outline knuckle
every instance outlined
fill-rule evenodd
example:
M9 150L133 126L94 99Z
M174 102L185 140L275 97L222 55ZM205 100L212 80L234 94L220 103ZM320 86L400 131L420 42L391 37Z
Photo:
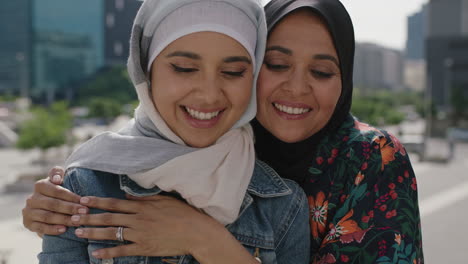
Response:
M112 225L113 221L113 215L109 213L104 213L100 216L102 217L102 221L104 225Z
M44 234L45 229L43 224L36 223L33 228L35 232L39 233Z
M100 254L103 259L107 259L111 258L111 254L110 251L109 253L110 249L102 249L100 252Z
M40 215L39 217L39 221L45 223L47 223L51 221L52 215L51 213L47 211L43 211Z
M34 184L34 192L38 192L44 185L44 180L38 180L40 181L36 181Z
M106 201L106 207L110 209L108 210L116 210L118 205L117 204L117 200L111 198L107 200Z
M58 211L60 208L60 202L61 204L60 200L54 199L49 199L48 201L48 205L50 209L54 211Z
M34 197L35 196L31 195L26 199L26 207L33 207L34 201Z

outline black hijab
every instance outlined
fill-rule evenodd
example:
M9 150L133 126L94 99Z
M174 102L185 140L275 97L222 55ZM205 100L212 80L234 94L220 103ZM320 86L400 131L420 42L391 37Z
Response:
M329 121L320 131L308 138L300 142L292 143L286 143L278 139L268 131L256 120L252 122L256 139L255 145L257 153L259 159L264 161L272 167L283 177L295 180L301 184L304 180L311 160L315 159L317 146L323 138L334 134L348 117L350 113L353 85L353 70L355 43L353 26L350 16L339 0L272 0L265 7L265 11L267 19L268 31L271 32L277 23L289 14L299 9L307 8L320 17L328 27L328 29L332 37L337 54L339 58L342 83L342 91L333 114Z

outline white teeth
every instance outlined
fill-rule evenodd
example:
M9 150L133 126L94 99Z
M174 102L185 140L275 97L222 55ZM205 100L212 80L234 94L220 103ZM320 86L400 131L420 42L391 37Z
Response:
M276 103L274 103L274 106L279 110L288 114L292 114L297 115L303 114L308 112L312 110L309 108L295 108L286 106Z
M186 110L189 114L192 117L199 120L210 120L218 116L218 114L222 111L219 111L208 113L201 112L185 107Z

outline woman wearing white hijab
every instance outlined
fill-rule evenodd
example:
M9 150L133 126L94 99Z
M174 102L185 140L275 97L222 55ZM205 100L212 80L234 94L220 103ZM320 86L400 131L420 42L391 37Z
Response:
M121 214L105 214L102 210L92 209L91 214L100 213L101 220L111 217L121 224L104 228L98 231L104 241L85 239L91 230L85 227L71 228L58 237L44 236L43 252L38 256L41 263L251 263L260 260L264 263L309 263L308 209L305 195L295 182L282 179L264 163L255 160L252 129L248 123L256 114L255 84L262 63L266 38L266 27L261 4L253 0L146 0L137 15L132 32L128 69L140 101L133 120L118 133L103 133L80 146L68 159L64 187L90 200L93 196L121 199L128 194L141 197L163 193L184 200L200 211L193 210L192 214L207 214L206 222L218 231L226 226L232 243L215 246L216 252L204 252L205 246L216 244L216 237L199 237L199 230L162 230L170 235L151 237L148 243L174 236L185 236L189 245L200 244L200 248L186 248L182 245L176 245L174 251L154 252L141 256L106 259L99 249L120 245L117 250L150 247L132 240L150 227L128 220L139 212L135 207ZM160 206L177 207L181 202L168 196L161 198ZM180 221L190 221L190 216L180 216ZM239 240L246 248L239 251ZM74 216L74 220L79 224L81 216ZM164 221L164 214L156 221ZM132 201L119 201L131 205ZM224 232L212 232L218 236Z

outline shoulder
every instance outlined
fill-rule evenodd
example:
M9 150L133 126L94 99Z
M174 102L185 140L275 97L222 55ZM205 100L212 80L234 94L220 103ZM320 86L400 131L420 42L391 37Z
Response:
M248 192L255 196L265 198L270 198L274 197L280 199L284 196L284 199L290 199L293 197L300 199L303 194L305 195L303 189L299 185L299 184L292 180L283 178L272 168L264 162L259 160L256 160L254 171L254 174L248 189Z
M119 175L106 172L99 171L83 168L71 168L66 171L63 187L67 188L81 196L114 196L113 193L120 190L120 179Z
M363 158L361 165L361 170L359 174L367 176L367 181L371 181L377 183L379 182L394 181L394 178L404 175L413 174L410 159L404 147L398 138L385 130L374 127L362 122L355 120L355 124L350 133L350 138L354 139L349 147L353 149L355 153Z
M248 191L253 198L258 208L266 214L267 218L272 220L273 225L287 227L294 221L296 217L304 217L305 220L308 221L307 197L303 189L293 180L281 178L274 170L262 161L257 161L254 176ZM261 181L261 183L255 182L256 181Z

